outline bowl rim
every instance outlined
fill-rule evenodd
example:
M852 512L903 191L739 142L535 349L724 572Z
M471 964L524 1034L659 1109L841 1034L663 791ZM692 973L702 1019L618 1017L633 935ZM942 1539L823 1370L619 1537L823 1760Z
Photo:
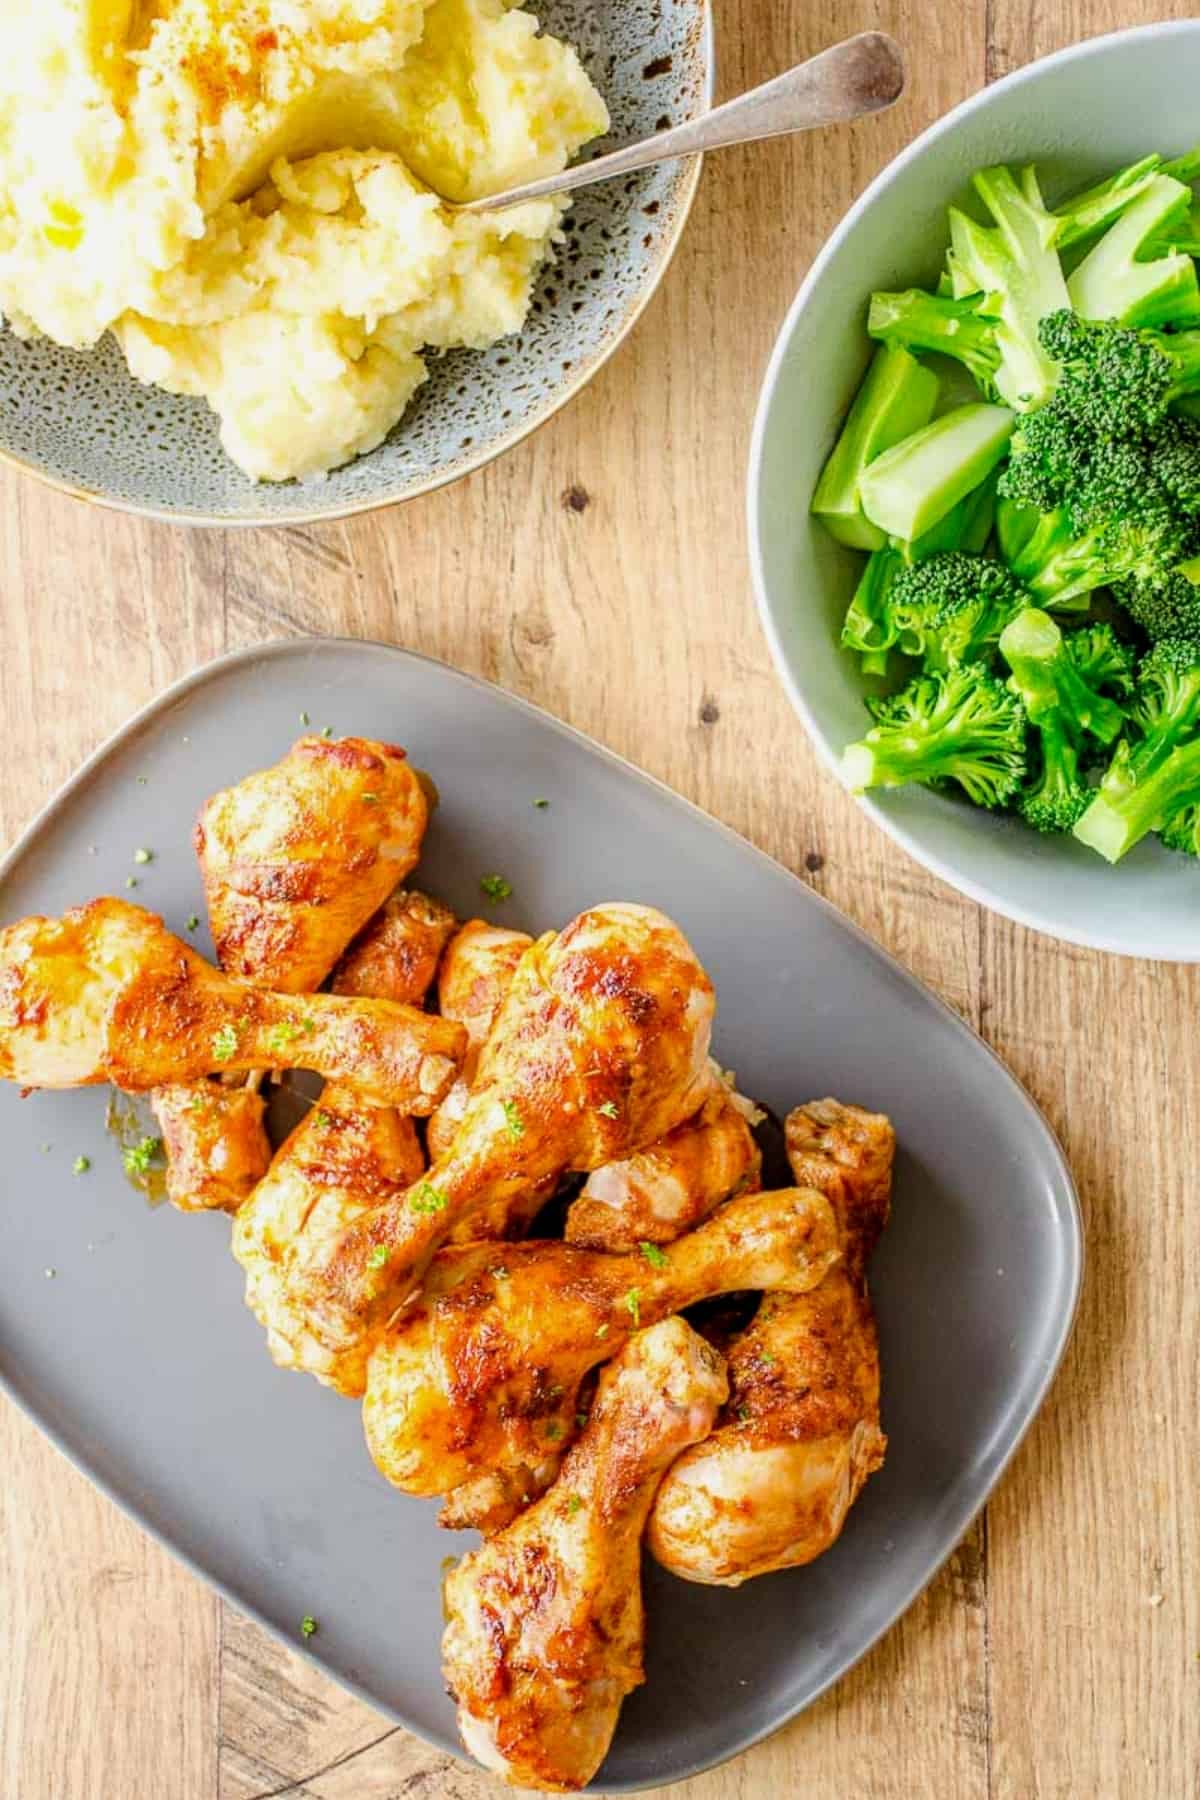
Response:
M1200 42L1200 18L1153 22L1085 39L1033 61L973 93L924 130L881 169L847 211L820 248L791 303L771 351L755 411L748 464L746 498L751 569L757 612L780 680L822 763L846 793L839 771L839 756L824 734L785 653L765 575L759 512L768 418L799 317L832 260L876 198L933 143L952 132L963 119L991 104L994 99L1050 68L1112 52L1115 47L1135 41L1176 37ZM1133 948L1112 934L1061 921L1051 910L1022 906L986 880L979 880L925 845L920 835L899 822L875 799L866 794L851 796L873 821L923 867L976 903L1023 926L1068 943L1140 960L1183 964L1200 963L1200 932L1192 945L1169 944L1160 954Z
M51 490L116 513L180 526L234 529L283 528L336 522L421 498L472 475L537 432L573 400L625 342L653 298L674 259L693 208L705 159L700 153L676 160L683 163L678 201L653 267L612 335L580 370L525 420L509 429L476 454L401 491L324 507L298 506L292 511L236 515L140 502L77 485L0 444L0 465L30 476ZM697 0L697 42L705 62L696 118L712 109L716 84L716 53L712 0Z

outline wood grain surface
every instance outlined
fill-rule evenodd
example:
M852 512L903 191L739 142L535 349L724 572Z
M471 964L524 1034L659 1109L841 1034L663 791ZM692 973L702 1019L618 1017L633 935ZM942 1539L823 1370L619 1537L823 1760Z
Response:
M783 311L823 238L874 173L920 129L986 81L1079 37L1188 10L1181 0L877 0L716 0L722 94L730 94L863 25L880 24L912 47L913 84L903 104L879 121L712 160L675 267L632 340L572 408L503 462L428 500L343 526L249 534L188 532L113 517L0 473L0 686L7 750L0 833L9 839L90 749L165 683L225 649L286 634L337 632L391 640L452 661L534 700L662 777L790 866L884 942L980 1030L1044 1107L1064 1140L1081 1186L1091 1254L1079 1328L1054 1393L984 1517L906 1619L818 1705L753 1753L670 1792L696 1800L803 1794L807 1800L1195 1800L1200 1794L1200 1302L1197 1111L1192 1099L1200 971L1126 962L1053 943L982 912L910 863L821 771L775 680L752 607L743 524L744 471L755 395ZM0 1409L0 1797L10 1800L483 1800L500 1788L403 1734L224 1606L75 1474L11 1406Z

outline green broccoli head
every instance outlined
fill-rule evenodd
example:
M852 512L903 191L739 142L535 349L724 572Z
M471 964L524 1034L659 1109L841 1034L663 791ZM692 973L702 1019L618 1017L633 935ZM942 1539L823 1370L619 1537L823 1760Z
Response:
M1067 652L1083 680L1095 691L1126 699L1133 691L1135 657L1132 648L1117 636L1112 626L1105 622L1093 622L1070 632L1065 641Z
M980 665L969 664L920 675L896 696L869 703L875 722L862 740L844 751L842 777L855 793L876 786L893 787L915 782L939 784L951 780L958 783L975 804L989 809L1004 805L1019 788L1026 769L1026 719L1019 701Z
M1020 583L1004 565L985 556L959 551L940 552L906 569L894 581L888 607L897 628L897 641L905 652L923 657L929 667L944 670L960 664L983 660L993 650L1006 624L1030 599Z
M1000 653L1010 667L1009 689L1019 698L1030 721L1040 727L1053 728L1076 744L1086 734L1110 745L1125 727L1125 712L1116 701L1103 695L1084 679L1060 629L1047 612L1028 606L1009 622L999 640Z
M1165 828L1183 808L1200 803L1200 639L1175 637L1162 639L1144 658L1137 676L1134 720L1140 736L1120 742L1096 793L1074 829L1075 835L1114 863L1149 832Z
M1074 419L1105 436L1142 431L1157 424L1166 411L1172 387L1173 367L1170 356L1158 346L1157 334L1120 327L1109 321L1089 322L1065 308L1041 320L1038 335L1047 354L1062 365L1063 373L1055 398Z
M1080 777L1080 750L1056 724L1036 730L1037 777L1021 791L1017 803L1020 814L1034 829L1047 834L1070 833L1089 804L1091 792Z
M1168 818L1159 831L1160 840L1167 848L1193 856L1200 856L1200 804L1188 804L1179 809Z
M1200 582L1194 580L1182 569L1175 569L1162 582L1145 587L1131 581L1114 587L1114 596L1152 641L1171 636L1192 636L1200 639Z

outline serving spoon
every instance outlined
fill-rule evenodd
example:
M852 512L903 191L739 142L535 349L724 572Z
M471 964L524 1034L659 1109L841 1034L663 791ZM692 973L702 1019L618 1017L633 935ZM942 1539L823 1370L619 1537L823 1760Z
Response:
M658 162L847 121L888 108L900 97L906 81L903 53L892 37L872 30L849 38L768 82L688 122L553 175L464 202L446 202L448 209L461 212L484 212L507 208L525 201L563 193L635 171Z

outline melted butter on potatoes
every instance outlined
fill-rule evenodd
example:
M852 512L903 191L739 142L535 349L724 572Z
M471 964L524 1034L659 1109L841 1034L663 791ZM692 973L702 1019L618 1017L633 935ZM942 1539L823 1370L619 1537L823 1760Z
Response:
M254 477L276 480L322 473L380 442L425 377L424 348L485 347L522 326L536 272L552 247L561 209L547 201L480 218L449 214L426 187L459 199L561 169L581 144L607 127L606 109L570 47L539 33L535 19L496 0L44 0L31 14L23 0L0 0L7 62L0 70L0 307L15 330L86 348L114 329L135 375L176 392L203 395L220 415L226 449Z

